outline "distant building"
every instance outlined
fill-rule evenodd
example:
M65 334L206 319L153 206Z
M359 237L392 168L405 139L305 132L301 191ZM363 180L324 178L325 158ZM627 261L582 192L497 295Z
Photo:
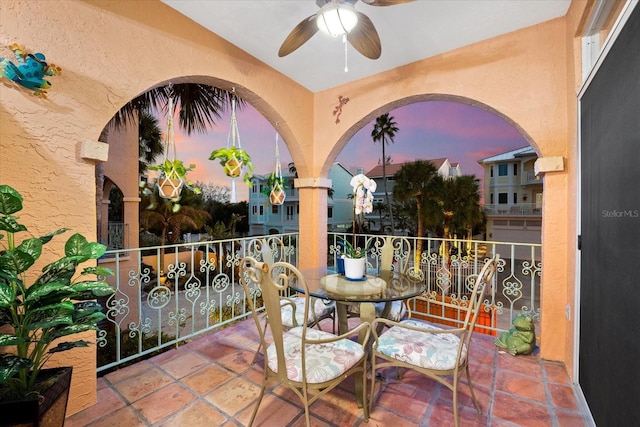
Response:
M286 180L286 198L283 205L271 205L268 194L263 193L269 175L254 175L249 195L249 235L256 235L295 232L299 231L299 196L294 184L295 177L287 172L283 176ZM328 177L332 183L333 198L328 198L328 210L327 214L328 226L328 231L341 231L350 226L352 221L352 211L353 201L349 197L352 191L350 181L354 174L337 161L330 169Z
M531 146L521 148L477 161L484 168L484 209L487 219L487 240L507 242L541 243L541 237L543 182L534 174L534 164L538 157Z
M451 178L457 176L461 176L462 172L459 163L452 163L446 158L437 158L439 159L424 160L431 163L436 167L439 175L445 178ZM386 205L382 165L377 165L365 174L368 177L375 180L377 185L376 193L374 191L374 209L376 204L382 203ZM391 201L393 199L394 175L406 164L410 162L395 164L387 164L385 168L387 187L387 191ZM372 214L367 215L367 218L372 219L371 230L381 230L381 225L375 223L380 221L379 219L380 215L374 211ZM385 218L383 226L390 226L390 221Z

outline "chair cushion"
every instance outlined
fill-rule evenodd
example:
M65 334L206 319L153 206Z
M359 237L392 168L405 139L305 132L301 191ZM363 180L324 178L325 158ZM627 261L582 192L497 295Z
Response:
M320 383L332 380L338 377L358 363L365 354L362 345L348 339L343 339L334 342L319 344L307 344L305 348L307 377L307 383ZM292 381L303 382L301 350L302 327L296 327L284 333L283 337L284 351L287 369L287 377ZM278 368L275 344L271 343L267 349L268 367L276 373ZM319 330L307 328L307 339L321 339L335 337L333 334Z
M429 369L448 370L455 368L458 349L460 342L459 336L453 333L437 334L429 333L428 330L444 330L425 321L411 319L400 322L400 325L409 325L423 329L425 331L417 331L409 330L400 326L393 326L383 333L378 339L377 351L387 356L412 365ZM460 364L463 364L467 356L467 348L463 343Z
M335 309L335 303L325 304L322 300L314 299L315 318L319 319L329 316ZM282 323L285 328L291 328L295 326L293 322L293 308L289 303L284 300L281 301L282 307ZM294 302L296 306L296 325L303 325L304 321L304 307L305 301L304 297L290 297L289 300ZM314 320L314 312L310 309L308 316L308 320L307 324L311 324Z

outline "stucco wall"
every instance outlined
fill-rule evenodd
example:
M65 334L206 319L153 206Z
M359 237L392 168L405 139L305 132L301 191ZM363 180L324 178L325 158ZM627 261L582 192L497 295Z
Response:
M544 199L541 356L572 364L572 325L564 316L564 305L573 303L573 243L575 236L575 95L573 37L580 11L574 11L569 20L559 19L447 53L344 86L313 94L158 2L77 1L42 2L5 0L0 3L0 46L18 42L44 54L63 69L63 75L50 78L53 84L48 100L41 100L5 82L0 87L0 182L13 185L28 198L24 220L35 234L65 226L96 238L94 164L79 157L78 144L85 140L96 140L105 124L124 103L152 86L174 79L202 82L228 89L233 87L280 130L300 174L301 249L305 254L300 263L317 264L326 260L326 191L317 188L329 185L325 178L336 156L357 130L381 113L398 106L429 99L451 99L478 105L501 115L524 133L540 156L564 156L566 171L546 175ZM94 347L71 356L75 366L70 414L96 401ZM336 124L332 112L341 94L351 99L342 112L340 124ZM46 190L61 189L59 195L46 194ZM61 241L54 247L61 252ZM10 55L6 48L0 56Z

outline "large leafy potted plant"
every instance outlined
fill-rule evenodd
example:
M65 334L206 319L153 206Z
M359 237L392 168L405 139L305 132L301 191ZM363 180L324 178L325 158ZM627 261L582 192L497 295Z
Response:
M227 148L220 148L213 151L210 155L209 160L218 160L222 166L225 174L233 179L239 177L242 172L243 166L246 170L242 180L248 185L251 186L251 180L253 176L251 172L255 169L249 154L245 150L235 146L231 146Z
M28 423L38 424L48 406L53 410L62 407L61 422L53 425L63 425L69 387L56 382L60 379L70 382L71 368L62 369L63 373L43 367L52 354L89 345L87 341L74 337L77 333L97 329L96 324L105 317L99 304L92 300L112 294L115 289L96 277L111 275L111 271L105 267L86 266L76 275L79 264L98 259L106 250L106 246L89 241L80 234L73 234L66 242L63 257L43 267L39 274L31 269L42 254L43 246L68 229L59 229L39 237L27 237L19 242L18 233L28 234L27 227L19 223L16 214L22 210L23 197L14 189L6 185L0 185L0 408L3 425L21 422L25 420L10 420L6 417L24 416ZM52 384L65 399L64 404L52 402L48 390ZM26 407L36 410L35 414L25 414ZM30 284L26 281L33 278Z

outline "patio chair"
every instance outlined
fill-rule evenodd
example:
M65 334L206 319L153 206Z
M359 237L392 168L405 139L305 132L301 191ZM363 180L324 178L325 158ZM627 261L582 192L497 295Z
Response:
M305 290L300 297L304 298L304 318L308 318L310 305L308 289L302 273L291 264L284 262L275 262L270 266L251 257L245 257L241 262L241 282L247 296L262 295L272 333L273 343L267 343L260 313L256 309L253 298L249 297L248 301L260 336L261 344L265 349L263 386L249 423L252 426L268 384L274 381L288 387L300 398L305 410L306 426L310 425L309 406L349 376L357 373L361 374L364 419L368 420L369 412L366 389L367 353L365 349L369 341L371 325L364 322L341 336L311 328L306 323L288 330L284 329L281 305L281 292L285 291L295 280L296 288ZM356 333L362 338L359 342L348 339Z
M289 289L283 289L281 293L281 311L283 328L286 330L300 326L304 323L305 315L305 298L297 295L289 296ZM316 327L321 330L320 322L325 319L332 319L333 327L331 331L335 333L335 301L325 301L312 297L310 299L313 309L308 312L307 320L306 324L311 327ZM271 245L264 239L259 239L255 242L251 242L250 246L255 244L264 263L271 266L274 262L274 253L284 254L284 245L281 240L271 238ZM257 349L252 362L255 363L262 347L261 343ZM263 312L264 329L268 326L268 315Z
M500 255L496 255L485 263L477 277L468 284L470 295L459 305L450 304L436 298L435 293L419 296L407 301L409 309L409 319L399 322L379 318L374 321L372 327L374 335L372 365L371 402L373 402L376 371L383 368L393 366L399 369L410 368L437 381L449 388L453 393L454 426L459 426L458 415L458 388L460 375L465 372L473 401L478 413L483 413L475 396L469 371L469 345L485 292L492 282ZM456 328L437 326L424 320L413 319L411 307L417 307L420 300L427 304L439 304L466 312L463 324ZM375 332L379 324L389 327L380 336Z

